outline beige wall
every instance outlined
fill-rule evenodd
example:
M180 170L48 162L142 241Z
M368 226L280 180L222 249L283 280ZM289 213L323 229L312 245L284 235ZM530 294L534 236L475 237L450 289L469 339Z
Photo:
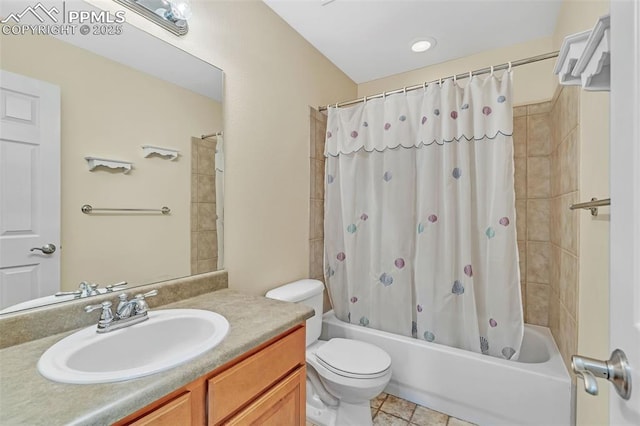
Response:
M356 96L356 85L274 13L260 0L247 1L192 1L194 16L190 21L190 32L181 38L172 35L146 20L128 11L127 21L223 69L225 73L224 125L226 158L225 205L225 265L229 272L229 284L231 288L261 295L270 288L285 282L309 276L309 106L317 106ZM104 9L118 9L112 1L90 1Z
M488 51L458 59L372 81L358 85L358 96L371 95L404 87L418 84L469 71L550 52L554 50L551 37L548 37L528 42ZM514 105L520 105L547 101L552 98L556 86L555 78L552 74L555 60L547 60L515 68L514 76Z
M190 217L190 137L221 126L221 105L210 99L137 71L74 46L46 36L2 36L1 65L3 69L58 85L61 89L61 175L62 195L61 290L76 290L79 282L85 280L103 285L126 280L132 285L190 275L189 225ZM79 208L84 204L100 207L172 208L172 215L84 215ZM102 168L89 172L84 156L93 156L134 162L133 170L127 175ZM142 157L142 144L176 148L183 154L177 161Z

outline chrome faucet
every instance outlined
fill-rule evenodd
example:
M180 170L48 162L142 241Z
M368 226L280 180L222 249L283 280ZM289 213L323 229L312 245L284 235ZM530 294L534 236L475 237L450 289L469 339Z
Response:
M133 325L144 321L148 319L148 305L145 298L157 295L159 292L155 289L143 294L137 294L133 299L129 300L124 292L118 296L120 300L117 306L115 316L112 311L112 302L106 301L100 304L85 306L85 312L91 312L98 309L103 309L97 325L97 333L104 333Z

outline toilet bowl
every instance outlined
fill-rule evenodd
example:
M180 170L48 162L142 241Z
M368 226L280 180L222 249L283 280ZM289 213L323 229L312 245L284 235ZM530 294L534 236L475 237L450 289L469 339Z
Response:
M335 338L328 341L319 340L321 330L322 312L322 298L323 284L316 280L302 280L270 290L265 296L274 299L306 304L315 309L315 315L307 321L306 353L307 373L307 419L320 426L348 425L361 426L372 425L370 400L377 396L387 385L391 377L391 359L385 351L371 344L350 339Z

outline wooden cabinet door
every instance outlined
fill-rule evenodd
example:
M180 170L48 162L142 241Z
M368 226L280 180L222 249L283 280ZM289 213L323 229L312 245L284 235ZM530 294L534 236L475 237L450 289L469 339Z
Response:
M163 405L147 414L129 425L133 426L188 426L192 425L192 407L191 392L187 392Z
M306 370L304 365L288 376L243 410L223 424L229 425L239 425L282 426L282 425L293 426L300 426L305 425L306 409L306 401L305 397L306 385Z

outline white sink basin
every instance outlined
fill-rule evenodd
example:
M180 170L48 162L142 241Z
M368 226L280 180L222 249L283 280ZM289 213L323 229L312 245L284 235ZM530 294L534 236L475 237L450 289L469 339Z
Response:
M219 344L225 337L229 329L229 323L223 316L210 311L191 309L169 309L149 312L149 319L141 323L103 334L97 334L95 325L81 330L63 339L52 346L43 354L38 363L38 370L45 377L56 382L80 384L115 382L137 378L166 370L194 358Z

